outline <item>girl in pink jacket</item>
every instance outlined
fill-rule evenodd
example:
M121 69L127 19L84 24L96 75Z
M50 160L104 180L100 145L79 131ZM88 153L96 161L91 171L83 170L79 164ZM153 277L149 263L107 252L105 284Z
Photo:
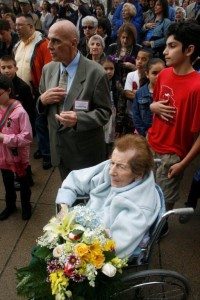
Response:
M20 192L22 211L22 219L27 220L31 218L31 207L30 200L31 194L30 185L27 174L27 168L29 164L30 145L32 141L32 130L28 115L20 103L16 100L10 98L10 95L12 84L11 80L5 75L0 75L0 167L5 188L5 195L6 207L0 214L0 220L5 220L13 213L16 211L16 193L14 185L14 172L20 177L20 185L21 187Z

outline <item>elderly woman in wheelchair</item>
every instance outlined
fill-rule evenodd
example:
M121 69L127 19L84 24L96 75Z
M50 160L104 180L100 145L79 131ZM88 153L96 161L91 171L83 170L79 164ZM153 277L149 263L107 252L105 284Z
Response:
M160 194L156 186L152 169L153 167L153 156L144 137L136 135L126 135L115 141L114 148L110 159L95 166L79 170L72 171L63 182L61 187L58 191L56 202L58 204L65 204L70 207L74 204L78 196L89 195L89 200L86 205L95 211L112 236L116 243L117 255L122 258L125 257L131 257L141 242L152 225L157 219L161 210L161 203Z

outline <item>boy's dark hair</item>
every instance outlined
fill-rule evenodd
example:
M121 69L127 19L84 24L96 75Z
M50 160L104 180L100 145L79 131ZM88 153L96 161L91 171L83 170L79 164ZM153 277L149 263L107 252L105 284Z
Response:
M6 61L4 62L12 61L15 66L16 66L16 61L14 57L15 56L9 55L5 55L1 57L0 60L1 61Z
M200 57L200 44L199 40L200 36L200 25L198 25L196 21L192 20L186 20L188 21L183 21L175 23L172 23L169 27L167 33L167 38L173 34L174 38L182 44L182 51L184 52L190 45L194 45L194 51L192 55L191 56L191 62L193 62L199 55Z
M12 89L12 80L8 77L6 75L0 74L0 89L6 90L7 91L8 89Z
M9 31L11 28L10 24L7 20L1 19L0 20L0 30L2 30Z

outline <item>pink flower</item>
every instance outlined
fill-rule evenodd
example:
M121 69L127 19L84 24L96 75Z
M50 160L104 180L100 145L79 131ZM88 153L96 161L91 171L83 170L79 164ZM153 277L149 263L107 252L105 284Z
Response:
M74 265L71 265L71 264L67 262L65 265L64 270L64 274L69 277L73 276L74 274L75 269Z
M71 232L70 232L68 236L69 239L72 240L79 240L81 236L81 234L75 234Z

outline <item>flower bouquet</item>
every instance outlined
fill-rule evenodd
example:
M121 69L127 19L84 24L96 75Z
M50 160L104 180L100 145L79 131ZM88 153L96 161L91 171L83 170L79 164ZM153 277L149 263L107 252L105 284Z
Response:
M38 238L36 247L32 250L32 259L28 267L22 268L17 270L17 290L18 294L29 299L55 299L59 300L70 299L74 300L79 299L91 300L98 299L107 299L111 293L115 291L116 288L120 286L120 277L122 272L122 268L127 265L127 259L121 259L116 256L115 251L115 242L111 239L95 213L95 212L84 206L77 206L70 211L52 218L47 225L43 228L44 234Z

